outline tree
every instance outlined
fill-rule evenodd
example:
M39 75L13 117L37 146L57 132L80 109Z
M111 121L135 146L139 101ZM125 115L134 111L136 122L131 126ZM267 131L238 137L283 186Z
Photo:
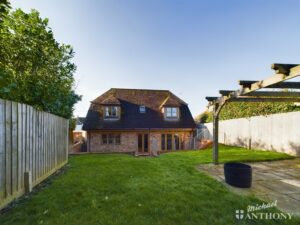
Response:
M7 15L4 19L0 28L1 33L0 40L0 97L7 99L25 103L33 106L38 109L46 111L67 118L71 118L74 104L82 98L73 91L74 81L73 75L76 70L76 66L72 61L74 54L73 48L69 45L61 44L57 42L54 38L52 30L48 26L48 19L42 19L39 15L39 11L33 10L29 13L25 13L20 8Z
M6 16L10 8L11 8L10 3L8 0L0 0L0 24Z
M205 123L211 120L210 117L213 115L208 111L204 111L204 112L195 117L195 121L197 124L200 123Z

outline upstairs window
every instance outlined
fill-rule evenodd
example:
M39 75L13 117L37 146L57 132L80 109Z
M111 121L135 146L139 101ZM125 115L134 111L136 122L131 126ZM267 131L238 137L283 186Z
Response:
M139 108L139 112L142 113L146 113L146 107L143 105L142 104Z
M116 106L105 106L105 118L118 118L118 107Z
M178 118L178 108L174 107L166 107L165 110L165 117L168 118Z

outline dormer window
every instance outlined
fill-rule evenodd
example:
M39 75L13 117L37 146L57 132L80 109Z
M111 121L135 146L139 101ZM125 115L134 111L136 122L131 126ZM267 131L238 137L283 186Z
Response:
M117 119L119 116L119 112L118 114L119 108L118 106L105 106L105 118L108 119Z
M170 119L178 119L179 115L178 117L179 113L179 109L176 107L165 107L164 114L165 114L165 118Z
M142 113L146 113L146 107L143 105L142 104L139 108L139 112Z

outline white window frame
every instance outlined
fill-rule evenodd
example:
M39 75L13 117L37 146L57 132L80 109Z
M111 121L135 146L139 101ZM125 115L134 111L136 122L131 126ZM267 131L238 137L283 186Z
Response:
M121 134L104 133L101 136L101 144L104 145L121 145Z
M105 106L104 118L105 117L107 119L117 119L118 117L118 106Z
M179 117L179 111L178 107L166 107L165 110L165 117L168 118L174 119Z
M139 112L142 113L146 113L146 107L144 105L140 105L142 106L139 106Z

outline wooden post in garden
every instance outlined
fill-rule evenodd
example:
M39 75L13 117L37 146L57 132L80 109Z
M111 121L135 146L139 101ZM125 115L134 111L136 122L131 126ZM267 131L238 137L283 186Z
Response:
M218 105L217 103L214 107L213 114L213 162L216 166L218 163L218 136L219 120L219 115L217 111L218 109Z

